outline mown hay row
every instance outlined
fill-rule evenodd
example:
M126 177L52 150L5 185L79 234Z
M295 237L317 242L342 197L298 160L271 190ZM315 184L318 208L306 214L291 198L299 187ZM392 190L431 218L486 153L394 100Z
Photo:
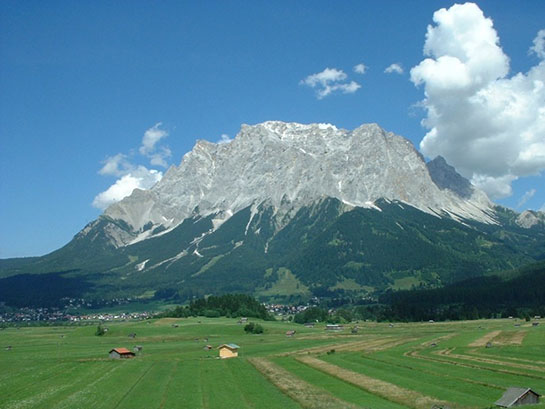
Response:
M479 347L484 346L493 339L498 336L501 332L502 331L496 330L498 331L493 331L484 335L471 343L467 346L474 347Z
M500 359L504 362L519 362L534 365L545 366L545 361L532 359L526 359L509 356L500 356L493 354L488 353L484 354L481 349L471 349L467 351L468 355L481 357L494 358ZM545 368L542 369L545 371Z
M261 373L280 390L291 398L298 402L302 407L309 409L357 409L358 407L348 402L341 400L321 389L310 384L295 376L289 372L264 358L251 358L247 360Z
M528 331L526 330L521 330L519 331L503 331L497 336L491 342L495 345L521 345Z
M449 355L450 351L448 350L438 351L433 354L444 356L446 358L435 358L431 356L427 355L427 356L420 355L418 350L413 350L404 353L404 356L425 360L433 362L438 362L451 365L470 368L474 368L478 369L487 370L498 373L503 373L513 375L522 376L539 379L545 379L543 376L519 372L512 370L497 368L492 368L476 364L472 364L467 362L462 362L454 361L447 358L456 356L454 355ZM502 361L501 365L505 366L505 362Z
M401 387L382 380L377 379L334 365L313 357L307 356L303 356L295 358L299 361L311 367L350 383L382 398L416 409L428 409L434 405L444 406L446 405L452 408L462 408L450 402L445 401L429 396L424 395L418 392Z
M384 350L409 342L413 341L417 338L398 339L390 338L382 338L380 339L359 341L340 344L332 344L302 349L281 354L278 356L289 356L305 354L323 354L333 349L338 352L374 352Z
M543 369L537 366L504 361L505 360L499 360L488 358L482 357L478 357L465 354L458 354L452 353L452 350L435 351L434 354L447 355L451 358L483 363L501 366L506 366L519 369L526 369L536 371L543 371Z

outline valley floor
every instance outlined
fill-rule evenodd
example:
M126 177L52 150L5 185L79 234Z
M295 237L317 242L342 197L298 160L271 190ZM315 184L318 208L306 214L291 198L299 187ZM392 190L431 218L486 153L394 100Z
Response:
M435 405L456 408L491 408L509 386L528 387L545 395L545 321L536 326L520 320L489 320L443 323L381 324L366 322L346 325L342 331L332 333L320 325L310 328L287 322L259 322L265 329L265 335L246 335L237 319L190 318L186 319L166 319L108 324L108 332L103 336L95 336L96 326L9 328L0 331L0 407L5 409L44 408L150 409L155 408L264 408L315 408L428 409ZM107 353L116 346L132 349L137 345L143 347L134 359L110 360ZM239 358L218 360L218 345L232 343L240 345ZM297 330L293 337L286 336L287 330ZM359 331L354 335L350 329L356 325ZM545 408L544 402L531 408Z

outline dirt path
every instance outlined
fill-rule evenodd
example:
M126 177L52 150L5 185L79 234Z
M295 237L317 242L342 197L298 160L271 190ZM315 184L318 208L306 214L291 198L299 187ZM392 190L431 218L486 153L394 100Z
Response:
M298 402L303 408L310 409L356 409L360 407L337 398L327 392L304 381L277 365L264 358L251 358L247 360L272 383L280 390L291 398Z

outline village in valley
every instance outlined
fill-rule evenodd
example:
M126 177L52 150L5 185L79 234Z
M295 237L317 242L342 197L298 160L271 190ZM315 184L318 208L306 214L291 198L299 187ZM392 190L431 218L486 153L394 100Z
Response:
M160 401L165 408L351 408L368 407L390 409L473 408L509 407L532 403L537 408L545 407L540 398L545 388L545 362L543 358L545 329L540 316L529 321L513 318L447 322L395 323L359 320L334 323L310 321L297 324L292 317L314 306L267 305L270 318L189 316L180 318L158 317L148 313L134 315L117 313L80 316L64 325L31 326L11 324L0 331L2 362L10 367L12 376L0 378L0 401L3 408L29 407L52 408L90 407L105 408L148 408ZM111 384L117 384L108 402L96 398ZM25 387L29 373L40 373L42 380L29 388ZM64 373L70 374L70 382L66 381ZM204 392L198 394L192 393L196 388Z

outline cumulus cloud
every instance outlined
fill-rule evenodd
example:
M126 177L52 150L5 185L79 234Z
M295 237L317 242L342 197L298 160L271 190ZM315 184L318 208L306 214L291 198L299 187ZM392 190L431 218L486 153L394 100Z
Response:
M365 74L365 73L368 68L365 64L361 63L356 65L353 68L354 72L358 73L359 74Z
M536 194L536 189L532 189L528 191L522 196L517 205L517 209L521 207Z
M162 172L152 169L148 169L142 166L137 167L137 168L121 177L105 191L97 195L94 199L92 203L94 207L104 210L110 205L121 200L129 195L137 188L145 190L150 188L162 179Z
M310 75L304 79L300 81L300 84L308 86L316 89L316 95L318 99L322 99L327 96L337 91L338 91L344 94L348 94L356 92L361 86L356 81L345 82L347 79L347 75L344 71L333 68L326 68L322 72Z
M233 140L226 134L222 134L220 138L221 139L216 142L219 144L224 144L229 143Z
M536 37L533 41L533 45L530 49L530 53L534 53L537 56L542 59L545 59L545 29L539 31Z
M429 130L419 145L421 150L428 158L441 155L461 173L495 199L512 195L511 183L519 177L540 173L545 167L545 62L541 61L524 74L520 73L509 77L509 59L500 46L498 36L490 18L486 18L478 6L472 3L461 4L457 4L448 9L441 9L435 12L433 18L435 25L428 26L424 48L425 59L411 69L411 80L415 85L424 87L425 98L421 103L427 114L421 124ZM542 34L538 34L534 42L533 51L543 59Z
M110 175L119 177L125 174L132 168L132 164L128 160L127 155L120 153L116 155L108 158L102 162L103 166L98 173L102 175Z
M145 132L139 150L140 154L148 157L152 165L157 166L167 167L167 159L171 157L171 152L169 148L165 146L157 146L158 143L169 135L167 131L159 128L163 125L159 122Z
M93 200L92 205L97 208L104 210L110 205L123 199L131 194L134 189L148 189L161 180L163 173L155 169L150 169L145 166L136 164L138 154L134 150L130 155L119 153L113 156L107 157L102 163L102 168L97 172L101 175L106 176L114 176L118 179L106 190L98 194ZM170 149L166 146L160 144L160 141L168 136L168 132L160 128L163 124L159 122L145 132L138 153L149 161L151 166L168 167L167 160L172 154Z
M399 63L393 63L384 70L384 72L388 74L395 73L400 74L400 75L404 73L404 70L401 64Z

